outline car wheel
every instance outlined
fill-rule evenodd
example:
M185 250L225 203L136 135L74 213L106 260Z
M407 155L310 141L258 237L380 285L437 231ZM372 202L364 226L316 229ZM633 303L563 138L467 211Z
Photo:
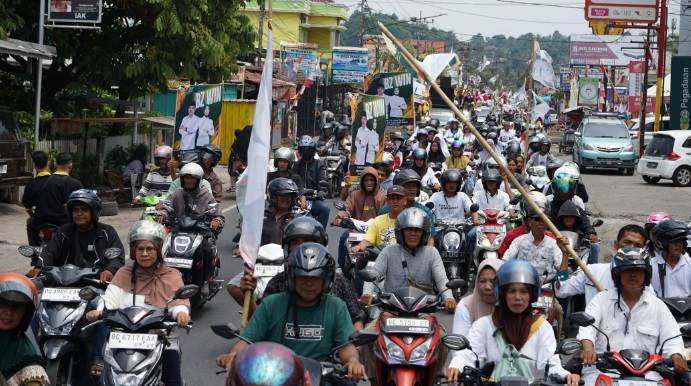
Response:
M633 176L634 172L634 168L627 168L626 171L626 175L629 176Z
M672 177L673 182L675 186L684 187L691 186L691 169L687 166L682 166L675 171Z
M655 177L644 175L642 177L645 182L651 184L655 184L660 181L661 177Z

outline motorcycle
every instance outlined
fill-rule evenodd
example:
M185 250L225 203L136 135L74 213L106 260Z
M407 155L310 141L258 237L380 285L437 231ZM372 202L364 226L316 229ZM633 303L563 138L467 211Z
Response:
M469 219L463 222L444 220L435 220L435 226L437 234L435 238L435 246L438 250L443 262L446 273L449 280L458 279L462 279L466 282L469 282L470 270L469 247L466 234L468 229L472 226ZM452 290L453 296L456 301L461 300L462 292L457 290Z
M104 323L109 330L104 347L104 364L102 381L106 386L125 385L160 385L163 371L162 364L164 350L169 349L180 350L177 339L170 339L170 333L177 324L169 312L168 305L172 300L192 298L198 291L198 287L194 285L185 285L177 290L173 298L167 301L166 306L163 310L139 306L135 306L118 309L105 309L100 320L86 326L82 330L86 329L98 323ZM98 295L92 288L86 287L79 292L79 296L85 301L90 301Z
M45 247L51 240L54 233L59 229L59 225L49 224L44 224L40 226L39 225L38 229L41 240L41 247Z
M83 286L88 283L104 289L108 283L102 284L97 278L100 270L93 268L80 268L74 265L68 264L63 266L43 266L38 280L43 281L44 285L37 311L37 316L39 321L38 344L46 358L46 372L52 385L77 385L90 383L90 370L93 335L91 331L85 331L81 328L87 324L85 315L97 306L80 298L79 293ZM38 259L42 266L43 261L40 257L41 248L26 246L20 246L19 253L26 257ZM108 248L95 264L102 258L110 260L121 257L122 250L117 248Z
M684 297L675 297L673 298L661 298L672 314L678 323L680 328L688 324L691 324L691 299ZM687 361L691 361L691 337L684 336L684 345L686 352L686 357Z
M363 240L366 233L373 219L366 222L351 218L345 206L342 202L335 202L334 206L337 210L346 212L348 216L342 219L340 225L333 223L330 224L331 226L343 228L348 231L348 237L345 245L347 258L342 269L342 274L352 282L355 276L355 268L358 257L362 255L362 253L353 253L352 248Z
M547 174L546 166L540 165L538 166L533 166L528 168L527 173L527 179L526 183L530 186L531 191L543 192L544 186L551 182Z
M598 370L602 372L597 378L595 385L607 386L623 384L637 386L645 386L649 382L644 377L651 372L656 372L664 378L658 381L658 385L678 385L687 384L688 380L681 380L681 375L674 372L671 360L665 359L662 355L665 343L680 336L687 338L691 337L691 324L687 324L680 328L680 334L665 340L660 346L658 353L650 353L644 350L636 349L626 349L618 351L611 351L610 347L609 338L605 333L596 328L601 333L605 336L607 343L606 352L597 354L597 360L595 364ZM595 322L595 318L584 312L577 312L568 316L570 322L581 327L592 326ZM610 374L616 374L620 377L612 378Z
M477 203L470 206L472 211L477 211L479 220L481 224L476 227L476 232L477 238L473 253L473 269L476 269L483 260L489 258L499 258L498 250L507 232L506 224L509 222L509 212L493 209L477 210Z
M327 194L329 198L339 197L345 176L344 171L347 170L347 154L341 151L331 151L328 155L324 157L327 169L327 179L330 185Z
M556 274L545 272L540 277L540 282L541 288L540 295L536 302L532 303L532 311L534 315L539 315L547 321L552 327L555 332L555 337L559 338L558 323L556 316L556 311L555 306L558 300L555 295L555 291L554 286L556 282Z
M145 207L140 218L142 220L149 220L154 221L157 214L158 209L158 205L160 201L165 199L161 192L154 192L156 193L141 197L139 203ZM138 205L137 203L132 205Z
M219 276L220 262L216 239L222 230L210 228L210 222L185 215L178 218L168 217L163 224L171 228L166 237L165 244L166 245L164 259L170 267L178 269L185 284L194 284L201 287L205 280L209 280L209 295L203 295L197 291L191 299L192 307L197 308L202 306L216 295L222 287L223 280L215 279ZM204 260L201 255L203 251L201 245L203 238L202 233L208 231L214 236L208 239L211 246L213 256L209 278L203 278L203 268ZM206 206L205 214L218 211L218 202ZM174 212L168 200L161 200L161 205L166 207L169 211Z
M415 287L403 287L388 293L382 293L374 302L383 313L378 318L376 328L379 336L373 348L378 384L385 385L424 385L431 386L434 382L434 373L439 357L438 343L441 326L434 315L421 315L433 313L441 309L443 291L435 297ZM444 291L463 288L466 284L464 280L456 279L448 282ZM376 278L371 272L364 270L358 272L358 276L367 282L373 282Z
M284 252L281 245L271 243L261 246L258 252L256 264L254 270L254 275L257 280L256 290L253 293L254 300L262 299L264 292L269 281L278 274L284 271Z
M333 362L324 361L320 362L310 358L299 356L305 368L305 370L309 375L309 382L306 384L317 386L328 386L334 380L347 378L347 372L338 362L336 352L332 356ZM231 323L214 323L210 325L213 332L222 338L230 340L240 336L240 330ZM378 339L379 335L374 332L362 331L356 331L350 335L349 342L357 346L364 346L374 342ZM225 385L229 385L229 374L227 374ZM221 370L216 374L222 374L226 370Z

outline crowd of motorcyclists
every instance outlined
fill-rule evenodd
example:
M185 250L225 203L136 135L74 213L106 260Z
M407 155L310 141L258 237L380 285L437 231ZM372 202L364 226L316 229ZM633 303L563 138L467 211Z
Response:
M601 263L597 224L584 207L589 198L577 166L554 156L549 138L521 120L490 114L478 131L537 206L564 235L557 238L495 160L464 124L453 118L442 127L438 119L422 120L412 133L390 133L382 148L381 161L366 166L354 184L346 161L337 165L340 191L334 192L323 157L350 153L350 122L325 119L318 138L306 136L296 139L296 149L277 148L267 169L267 196L261 245L278 244L280 267L273 271L261 295L251 300L248 323L229 352L216 358L216 364L228 371L228 384L243 385L259 370L237 362L260 363L261 341L284 345L297 356L276 355L273 367L292 376L256 384L309 385L292 370L305 367L309 360L341 363L340 376L333 376L330 383L347 385L363 380L383 385L394 373L414 364L425 371L413 372L421 384L441 373L448 383L473 381L466 369L484 370L487 380L519 375L530 383L550 376L554 383L595 385L607 368L602 353L644 350L646 354L660 352L671 372L687 373L691 351L679 334L680 321L663 299L691 297L691 257L686 253L690 227L666 213L652 213L644 225L629 224L619 230L611 263ZM45 365L46 343L55 335L40 312L45 312L34 281L48 276L55 267L92 268L98 298L86 303L82 318L89 322L92 347L86 374L95 383L122 384L127 369L113 358L115 323L106 321L117 310L136 309L139 313L128 316L132 325L158 311L170 322L166 347L158 355L159 373L146 372L166 385L182 385L179 345L172 324L189 332L196 295L207 301L217 293L218 259L232 253L218 250L216 240L226 221L219 207L223 189L214 169L222 157L220 148L208 144L199 151L181 154L179 172L173 169L172 149L164 145L153 152L156 166L133 201L157 192L165 198L156 208L155 221L140 220L131 227L125 246L112 226L100 222L101 199L91 190L77 189L64 202L67 220L45 245L30 251L32 268L27 275L0 273L0 338L3 342L0 385L68 384L78 377L53 379L61 372ZM562 362L557 344L568 336L566 319L584 310L592 319L577 332L583 369L578 371ZM228 282L227 291L241 305L245 292L258 290L258 273L245 269ZM454 314L452 330L444 332L425 306L435 302L434 309ZM190 248L190 275L180 274L182 257L169 259L168 248ZM591 279L572 260L566 246L574 248L605 291L598 293ZM329 193L344 198L333 223L324 197ZM330 226L345 228L333 257L326 230ZM357 330L376 334L376 341L358 342ZM198 294L181 295L180 288L196 284ZM668 376L651 370L644 376L656 381ZM535 308L555 309L553 322ZM445 337L464 337L455 349ZM39 349L35 348L26 333L30 325ZM471 279L474 289L471 296L462 297ZM548 291L554 292L551 303L543 305ZM403 300L402 287L415 304ZM382 314L370 312L378 305Z

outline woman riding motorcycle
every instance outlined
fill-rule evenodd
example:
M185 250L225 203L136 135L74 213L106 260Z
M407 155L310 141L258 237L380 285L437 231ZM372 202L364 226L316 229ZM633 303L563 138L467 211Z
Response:
M440 189L440 184L438 180L435 176L433 170L426 165L427 159L427 152L423 149L416 149L413 153L413 166L410 168L414 171L420 176L423 188L425 186L432 185L436 191Z
M454 316L452 333L468 336L470 330L473 323L481 318L491 314L495 307L497 300L494 291L493 285L498 269L503 265L504 261L500 259L486 259L481 262L478 268L478 273L473 294L464 298L457 307Z

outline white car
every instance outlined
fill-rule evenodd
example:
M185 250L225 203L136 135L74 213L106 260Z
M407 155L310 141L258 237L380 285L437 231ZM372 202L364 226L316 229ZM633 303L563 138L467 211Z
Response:
M637 171L647 183L653 184L657 183L660 179L671 179L675 186L686 187L691 186L691 130L670 130L672 131L655 132L650 143L646 146L645 155L638 161Z

